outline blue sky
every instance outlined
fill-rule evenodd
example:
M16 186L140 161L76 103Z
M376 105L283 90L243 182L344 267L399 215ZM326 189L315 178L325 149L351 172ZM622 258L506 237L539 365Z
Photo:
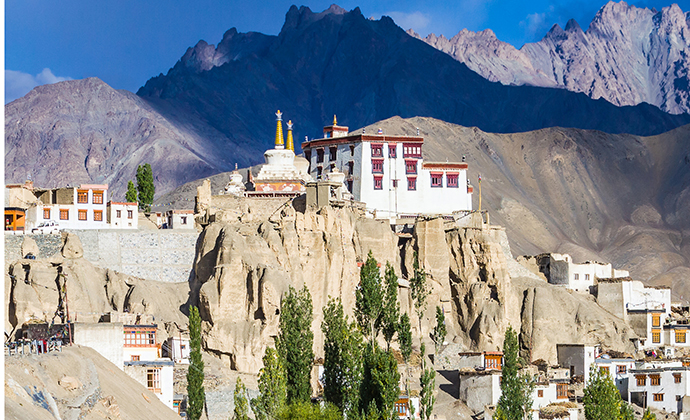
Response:
M159 1L149 0L5 0L5 32L6 102L21 96L38 84L96 76L117 89L135 91L151 77L168 71L190 46L202 39L212 44L218 43L226 30L234 26L241 32L254 31L277 35L291 4L305 5L318 12L328 8L333 1L307 0L301 3L285 0L236 1L232 0ZM383 15L391 16L403 29L412 28L424 36L431 32L451 37L464 28L475 31L491 28L499 39L519 47L525 43L539 40L554 23L564 26L568 19L575 18L585 30L593 16L606 2L602 0L536 0L523 2L512 0L440 0L432 1L404 0L356 1L347 0L336 3L348 11L359 6L365 16L378 18ZM669 1L645 0L629 2L637 6L662 8L671 5ZM683 11L690 11L690 0L677 1Z

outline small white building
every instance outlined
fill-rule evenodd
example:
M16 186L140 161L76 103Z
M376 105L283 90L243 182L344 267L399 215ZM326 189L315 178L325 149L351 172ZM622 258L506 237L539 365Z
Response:
M153 361L128 361L124 363L124 371L131 377L146 387L152 392L168 407L177 412L178 408L174 406L173 402L174 368L174 362L170 360L155 360Z
M116 202L110 201L107 205L108 224L114 229L138 229L138 203L134 202Z
M450 215L456 211L472 211L472 188L467 181L467 162L424 162L423 149L424 138L420 136L397 136L387 135L382 132L374 133L349 134L348 127L338 126L335 117L333 124L324 128L324 137L302 143L305 157L309 164L309 173L315 180L324 180L327 173L337 170L345 174L345 185L356 201L366 203L366 208L374 213L375 217L392 219L423 214L430 215Z
M549 253L551 254L542 254L537 257L540 270L546 277L548 282L555 285L562 286L574 291L588 293L592 293L598 279L619 278L629 277L629 271L614 269L610 263L602 263L593 261L589 261L579 264L573 262L571 256L566 254Z
M572 344L557 344L557 358L559 366L570 370L570 377L581 376L585 384L589 378L589 373L590 367L599 355L600 349L598 345Z
M169 229L195 229L194 218L194 210L173 210L175 209L166 211L167 227Z
M468 368L478 370L501 370L503 361L503 352L462 352L457 354L459 356L457 364L458 369Z
M484 412L486 406L494 406L497 404L501 394L500 384L501 378L501 371L494 370L484 371L478 371L461 369L459 372L459 399L472 411L476 414Z
M608 355L602 355L602 357L597 358L594 365L603 372L609 375L619 391L623 399L627 399L629 384L629 372L637 367L634 359L630 358L609 358Z
M34 193L38 199L37 203L28 209L27 214L26 228L28 232L42 222L50 220L56 220L62 229L105 229L109 228L107 220L107 204L108 184L83 184L78 187L70 187L44 190L34 189Z
M190 350L189 337L170 337L162 344L162 357L168 357L176 363L185 364L189 364Z
M667 367L663 368L634 369L630 371L630 383L628 389L628 400L643 407L651 407L673 413L681 413L685 410L683 403L690 390L690 367ZM686 412L690 407L685 407Z

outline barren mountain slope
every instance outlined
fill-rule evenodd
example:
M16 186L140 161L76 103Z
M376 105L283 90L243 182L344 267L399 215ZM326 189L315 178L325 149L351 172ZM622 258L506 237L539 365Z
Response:
M497 39L491 29L476 33L464 30L450 39L432 34L423 40L438 49L449 54L489 80L509 85L527 85L564 88L576 92L582 92L595 99L602 98L616 105L632 105L644 102L656 105L665 111L676 114L690 112L690 97L688 74L690 67L690 30L684 13L676 3L659 11L636 7L621 1L620 3L610 2L599 11L585 32L572 18L563 29L556 23L540 42L526 44L519 49ZM407 32L419 38L412 30Z

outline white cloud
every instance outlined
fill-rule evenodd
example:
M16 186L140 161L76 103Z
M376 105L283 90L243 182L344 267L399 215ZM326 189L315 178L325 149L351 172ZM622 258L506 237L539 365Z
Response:
M524 28L525 32L529 37L533 37L541 32L544 27L546 20L546 13L533 13L528 15L527 15L525 19L520 22L520 26Z
M431 21L430 15L417 11L410 13L398 12L391 12L387 13L396 23L397 25L406 30L411 28L417 32L421 31L427 27Z
M55 76L49 68L44 68L42 72L34 76L30 74L19 71L9 70L5 70L5 102L6 104L27 94L30 90L39 85L50 84L72 79L68 77L63 77Z

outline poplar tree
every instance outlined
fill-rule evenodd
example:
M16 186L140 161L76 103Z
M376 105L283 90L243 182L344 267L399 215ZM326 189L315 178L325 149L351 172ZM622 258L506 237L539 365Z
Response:
M523 420L531 412L532 406L532 391L534 387L532 379L526 374L519 374L519 345L517 333L510 325L505 333L503 354L504 362L502 367L501 394L498 402L496 413L500 414L505 420ZM493 418L498 419L497 414Z
M286 404L287 394L287 380L285 370L281 359L278 355L275 349L268 347L263 358L263 367L260 371L259 375L258 384L259 396L251 400L251 406L257 420L274 420Z
M313 333L310 328L313 320L313 306L310 293L306 285L298 292L291 286L281 305L280 326L280 332L277 338L276 347L286 371L287 377L287 400L288 404L300 401L309 402L311 397L311 387L310 383L311 373L314 358L313 349Z
M146 164L138 166L136 175L138 195L139 207L146 212L150 212L155 193L154 179L153 177L151 165L147 162Z
M622 401L619 392L610 376L593 365L591 366L589 378L584 390L583 402L584 406L585 416L586 420L617 420L621 411L620 406Z
M435 386L435 371L430 367L426 367L425 346L422 342L421 346L422 364L422 372L420 378L420 384L421 388L420 395L420 416L421 420L425 420L430 419L435 403L435 398L434 394Z
M435 352L438 356L439 350L445 339L447 332L445 322L445 317L442 309L438 306L436 306L436 325L432 333L433 340L435 344Z
M390 344L396 332L397 332L400 320L400 306L398 300L398 279L393 267L388 261L386 264L385 277L385 299L383 305L381 321L383 335L387 345L387 349L390 349Z
M127 191L125 195L125 200L130 203L138 202L137 197L137 190L133 182L130 180L128 183Z
M355 323L349 323L340 300L331 299L324 309L324 318L321 328L324 334L324 399L337 407L350 418L356 417L359 411L360 390L362 379L362 363L363 341L362 336Z
M378 334L380 324L380 320L383 310L383 294L381 278L377 262L370 250L366 262L362 267L360 273L360 284L356 291L356 303L355 314L358 322L363 331L365 331L371 342L374 342Z
M191 305L189 317L190 345L190 363L187 375L187 382L188 404L187 414L189 419L196 420L200 418L204 408L205 398L205 392L203 384L204 378L204 363L202 359L201 348L201 321L197 307Z
M397 367L397 362L391 351L383 351L375 341L367 344L364 353L364 371L361 392L361 400L360 405L362 410L366 412L367 417L374 416L377 412L383 419L388 419L392 416L395 403L399 397L399 382L400 378Z
M241 378L237 377L236 384L234 392L234 407L232 420L249 420L248 410L247 391L245 385L242 383Z
M416 313L418 317L419 325L420 340L421 342L422 320L423 314L426 308L426 299L430 292L427 288L426 277L426 273L421 269L419 263L418 254L415 250L414 256L413 269L413 275L410 279L410 288L411 296L414 302Z

